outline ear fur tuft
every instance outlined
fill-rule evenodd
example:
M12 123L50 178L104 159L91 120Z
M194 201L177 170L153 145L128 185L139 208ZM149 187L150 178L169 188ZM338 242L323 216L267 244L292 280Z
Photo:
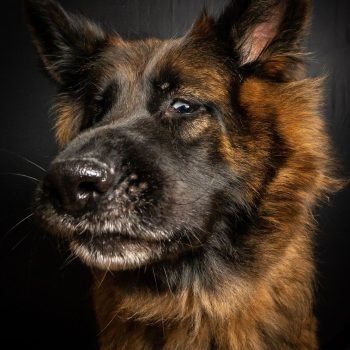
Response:
M68 13L57 3L51 0L26 0L26 11L33 39L33 43L36 48L43 66L51 78L59 84L66 84L72 78L72 74L82 69L86 63L106 42L106 33L97 25L82 16L73 15Z
M231 47L235 59L244 72L250 71L277 80L297 80L304 76L304 63L302 45L308 26L310 18L311 0L231 0L220 16L215 20L204 12L194 25L190 34L207 38L209 40L214 37L217 42L221 42L227 47Z

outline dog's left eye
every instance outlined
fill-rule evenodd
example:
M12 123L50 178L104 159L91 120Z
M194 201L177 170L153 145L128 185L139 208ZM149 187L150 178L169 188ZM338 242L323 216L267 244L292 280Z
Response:
M199 107L198 105L189 103L189 102L181 100L176 100L171 104L171 108L177 113L184 114L188 114L192 113L198 109Z

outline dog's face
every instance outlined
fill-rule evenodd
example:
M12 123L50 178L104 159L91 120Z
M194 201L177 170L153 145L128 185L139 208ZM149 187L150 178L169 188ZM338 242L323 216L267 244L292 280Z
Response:
M35 43L46 71L60 85L56 103L58 140L63 149L52 163L36 197L36 214L42 224L50 231L68 240L73 251L89 265L115 270L129 269L161 261L167 261L191 254L213 254L225 250L225 256L235 258L245 253L246 228L253 221L262 196L272 178L286 159L289 145L278 129L277 117L283 98L265 88L299 79L303 73L301 58L295 55L305 26L307 7L306 1L234 1L217 20L203 14L184 38L165 41L155 40L125 41L102 30L87 20L65 13L59 5L50 1L29 1L28 12Z

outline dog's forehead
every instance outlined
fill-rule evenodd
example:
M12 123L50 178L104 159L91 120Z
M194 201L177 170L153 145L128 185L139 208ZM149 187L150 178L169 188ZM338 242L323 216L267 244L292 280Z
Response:
M163 41L156 39L151 39L128 41L123 40L117 37L112 37L109 44L102 54L102 60L99 62L103 68L103 71L107 73L117 72L121 76L128 80L135 80L146 68L149 63L156 54L164 45Z
M111 44L103 56L105 76L118 76L118 79L125 83L133 83L137 81L155 82L161 86L167 86L175 76L179 79L184 86L191 88L193 93L197 88L202 92L212 93L217 96L219 91L223 90L230 84L232 77L228 72L227 66L225 60L215 54L215 49L208 43L199 43L185 37L183 38L166 40L154 39L150 39L131 41L125 41L116 37L111 40ZM207 87L203 92L203 86Z

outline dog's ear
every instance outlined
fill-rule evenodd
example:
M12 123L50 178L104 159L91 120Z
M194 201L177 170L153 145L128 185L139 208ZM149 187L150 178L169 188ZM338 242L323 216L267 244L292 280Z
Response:
M86 64L91 61L91 57L97 53L105 44L107 35L100 27L81 16L69 14L56 2L49 0L26 0L26 11L29 22L34 44L38 52L42 65L52 79L62 85L68 84L74 78L82 71L86 68Z
M232 0L216 21L204 14L197 21L193 27L190 34L202 38L215 36L216 40L227 46L231 51L240 67L255 69L255 73L268 75L273 78L285 80L298 79L304 74L302 52L301 47L309 21L310 13L310 0Z
M258 73L285 80L289 80L301 78L304 74L304 67L302 63L301 47L310 18L310 0L232 0L226 9L219 18L217 22L217 27L219 34L223 36L224 40L230 40L234 46L235 53L236 51L241 66L254 66Z

